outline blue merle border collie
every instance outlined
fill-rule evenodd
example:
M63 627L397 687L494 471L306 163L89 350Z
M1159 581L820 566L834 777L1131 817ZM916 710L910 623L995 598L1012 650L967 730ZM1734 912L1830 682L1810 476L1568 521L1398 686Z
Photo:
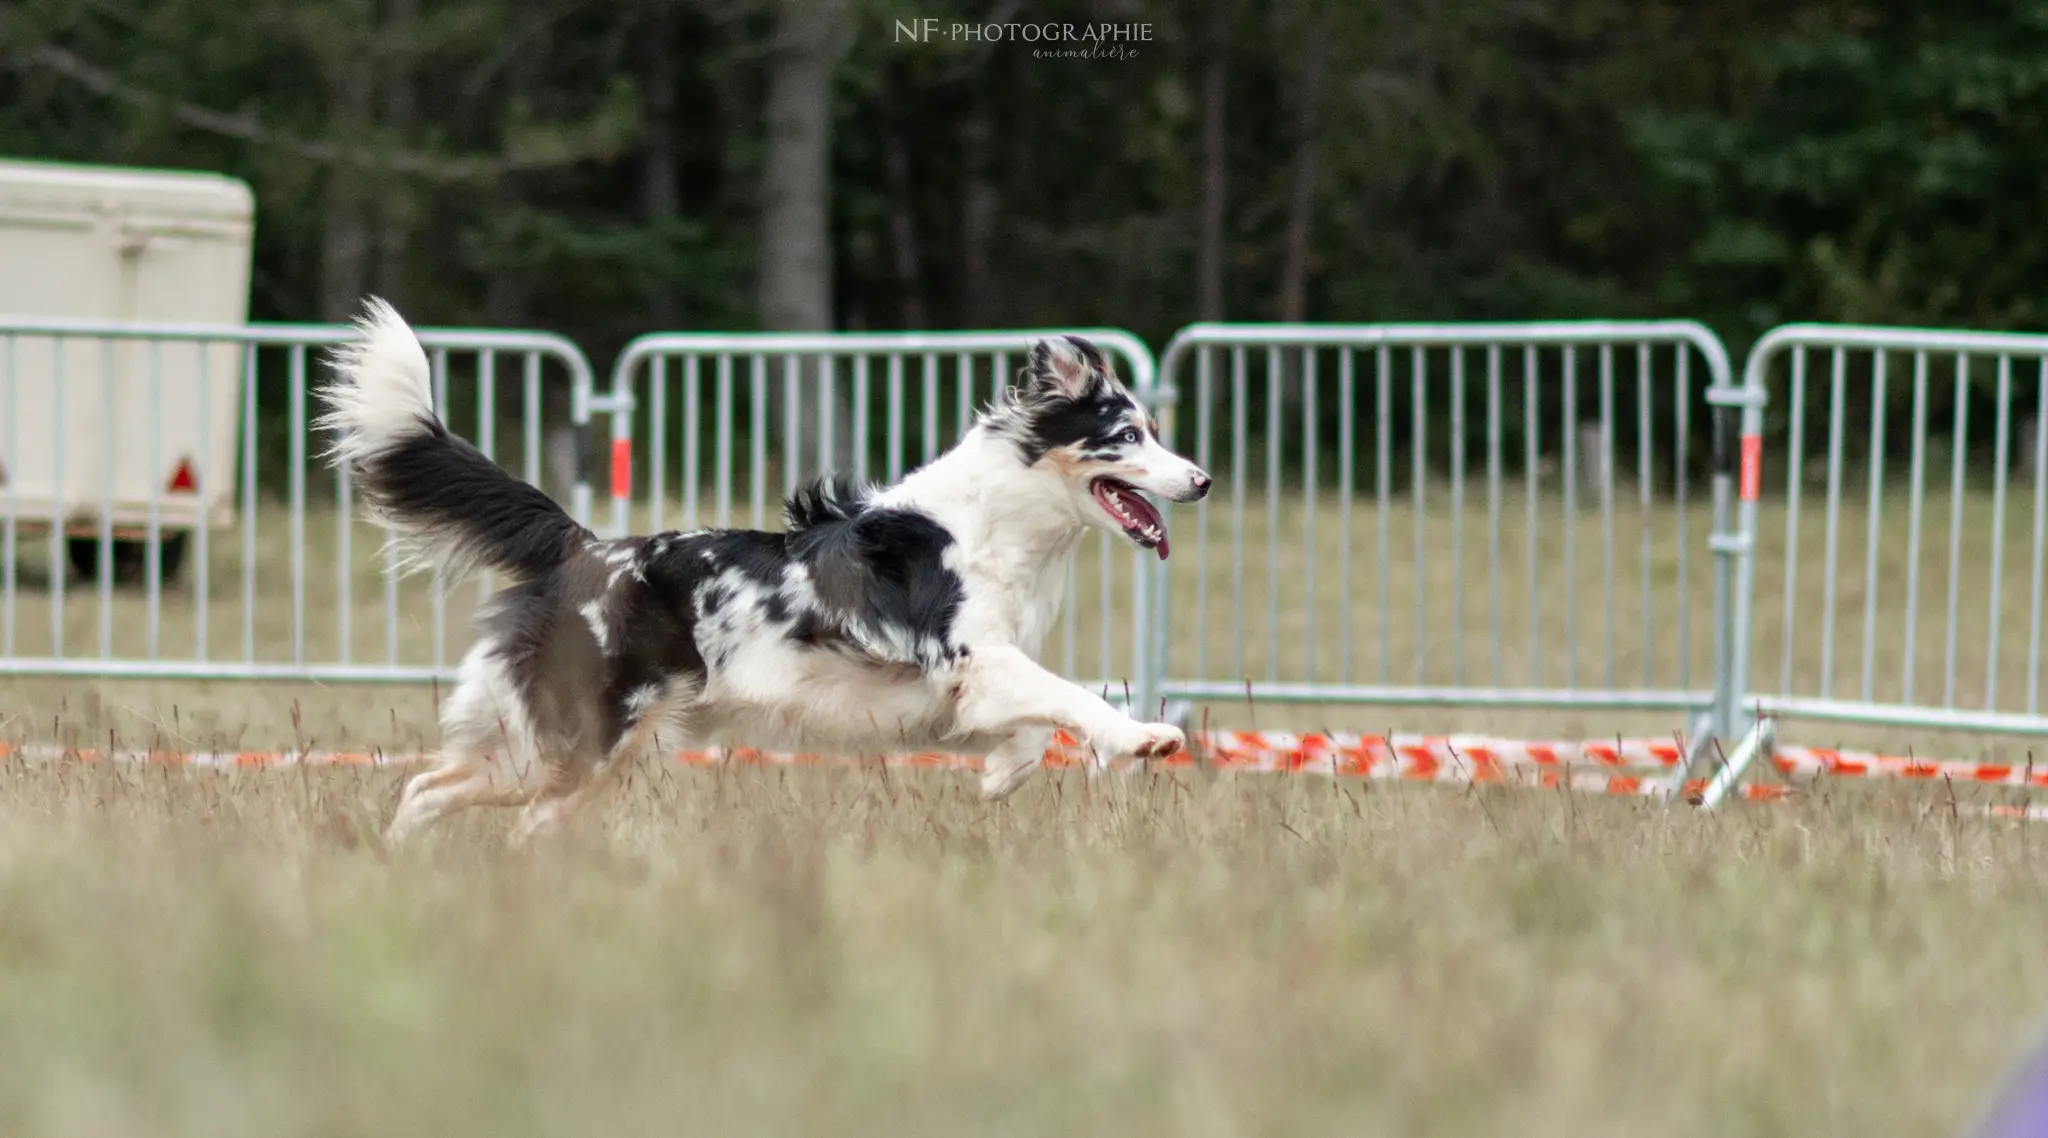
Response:
M1057 727L1085 743L1098 769L1118 759L1169 756L1185 743L1175 726L1138 721L1034 662L1057 613L1075 548L1090 527L1122 535L1165 558L1169 547L1162 516L1145 495L1189 503L1208 493L1210 476L1160 444L1151 421L1097 348L1078 336L1038 340L1006 401L982 414L954 447L887 488L827 476L787 500L783 533L724 528L599 540L536 488L513 477L439 424L431 402L428 359L411 329L392 307L372 297L358 323L360 335L337 351L320 422L371 514L416 556L453 575L484 566L514 578L485 602L455 689L441 708L443 744L432 767L406 784L387 834L397 844L449 812L475 805L525 805L511 838L519 844L562 823L649 747L728 745L854 754L940 749L986 754L981 794L1001 799L1030 778Z

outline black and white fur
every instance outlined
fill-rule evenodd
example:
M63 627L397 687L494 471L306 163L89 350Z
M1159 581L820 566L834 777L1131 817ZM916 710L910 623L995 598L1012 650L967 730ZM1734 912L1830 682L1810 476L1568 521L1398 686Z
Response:
M599 540L534 487L515 479L438 423L431 403L428 360L410 328L388 304L370 299L356 339L338 352L320 423L371 512L415 553L453 573L484 566L515 578L486 602L456 687L442 707L443 746L433 767L408 782L389 830L394 843L463 806L525 804L515 842L552 826L614 782L617 772L648 746L725 745L862 754L939 748L987 755L980 790L991 799L1011 793L1034 772L1055 728L1070 730L1103 766L1118 758L1166 756L1184 745L1176 727L1138 721L1034 662L1054 621L1076 545L1090 528L1119 533L1165 557L1164 521L1139 492L1186 503L1205 496L1211 478L1158 441L1151 421L1095 346L1076 336L1039 340L1006 402L986 412L954 447L893 485L873 489L832 477L809 484L786 503L786 531L703 530Z

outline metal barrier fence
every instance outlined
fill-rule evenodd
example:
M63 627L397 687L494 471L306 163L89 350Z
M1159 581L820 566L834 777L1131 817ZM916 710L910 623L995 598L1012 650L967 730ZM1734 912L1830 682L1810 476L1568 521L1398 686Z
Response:
M2048 336L1796 325L1769 332L1748 357L1746 383L1783 398L1783 500L1756 526L1760 602L1747 617L1760 658L1742 703L1752 713L2028 735L2048 732L2042 708L2044 587L2048 581L2048 449ZM2016 405L2033 408L2024 425L2013 422Z
M1759 657L1754 672L1744 668L1740 704L1750 730L1707 795L1707 804L1719 801L1755 758L1772 750L1774 717L2023 736L2048 732L2042 705L2044 586L2048 586L2048 336L1860 326L1787 325L1763 336L1746 360L1745 386L1759 402L1768 391L1784 433L1772 452L1783 455L1782 498L1761 502L1762 478L1745 478L1744 507L1756 544L1753 579L1739 583L1734 619Z
M1724 616L1743 542L1734 525L1733 407L1742 401L1720 341L1692 321L1516 324L1305 326L1196 325L1179 332L1161 357L1161 391L1170 397L1169 430L1222 484L1207 502L1174 511L1175 551L1153 620L1152 658L1166 663L1159 689L1167 698L1670 711L1704 716L1701 727L1728 729L1734 645ZM1701 467L1712 486L1708 509L1696 502ZM1544 440L1561 443L1562 466L1549 465ZM1720 412L1710 447L1695 437ZM1712 574L1693 568L1711 553Z
M1141 708L1171 700L1639 711L1687 714L1697 742L1742 737L1706 796L1717 803L1771 743L1777 717L2022 735L2047 731L2041 638L2048 605L2048 336L1807 325L1779 327L1757 343L1737 384L1719 340L1692 321L1441 325L1191 325L1170 342L1156 370L1144 344L1121 330L1081 330L1118 359L1134 392L1157 405L1167 441L1208 467L1222 485L1203 503L1168 510L1176 554L1165 564L1094 534L1069 579L1069 599L1041 654L1049 665ZM327 470L307 429L319 352L354 335L343 325L172 326L0 320L0 674L414 681L451 675L468 609L493 583L452 590L438 576L395 577L381 531L359 517L346 479ZM957 440L979 405L998 400L1039 331L926 334L655 334L630 343L601 392L576 345L546 333L424 329L442 417L526 479L542 484L551 393L578 444L594 413L611 417L609 532L733 524L775 527L785 493L814 469L888 481ZM594 509L580 452L553 487L587 523ZM282 408L282 432L258 431L262 408Z
M1034 341L1061 331L1084 335L1120 363L1120 374L1140 400L1153 400L1154 359L1142 341L1115 328L950 333L740 334L661 333L640 337L628 345L614 367L610 394L593 399L591 411L612 416L611 532L735 524L779 529L782 499L807 473L836 469L878 482L893 479L957 441L980 405L999 403ZM1145 656L1145 621L1154 560L1142 550L1118 557L1121 543L1098 533L1086 537L1067 580L1067 602L1040 655L1048 665L1135 707L1153 706L1155 669Z
M379 529L362 520L346 478L328 470L309 431L309 392L325 362L313 351L352 339L353 329L339 325L192 326L32 320L0 320L0 673L151 677L406 681L450 676L466 642L464 612L492 583L451 590L438 574L399 580ZM537 332L420 329L433 369L436 403L444 420L494 457L516 452L528 480L542 483L544 385L568 384L570 419L586 422L592 374L582 352L565 338ZM260 434L257 413L283 401L285 437ZM589 489L578 472L567 494L573 513L588 518ZM68 604L74 573L92 581L95 605ZM140 590L115 588L116 576L139 577ZM499 411L507 401L519 411L511 423ZM45 555L25 558L40 538Z

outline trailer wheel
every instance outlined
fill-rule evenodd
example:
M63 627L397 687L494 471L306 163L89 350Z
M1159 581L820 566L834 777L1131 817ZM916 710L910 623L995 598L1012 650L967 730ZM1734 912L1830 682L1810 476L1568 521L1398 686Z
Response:
M112 557L115 584L142 584L146 582L145 566L149 542L145 539L114 539ZM160 534L159 566L161 581L166 586L176 579L185 558L188 534L180 531ZM97 581L99 574L99 543L97 538L70 538L67 544L68 559L74 571L89 580Z

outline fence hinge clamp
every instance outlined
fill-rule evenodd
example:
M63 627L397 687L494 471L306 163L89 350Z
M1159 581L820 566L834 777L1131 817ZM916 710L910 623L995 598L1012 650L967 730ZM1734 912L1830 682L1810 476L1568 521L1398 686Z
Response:
M1754 407L1761 408L1769 403L1769 391L1743 386L1733 387L1709 387L1705 393L1705 399L1710 406L1744 408Z

